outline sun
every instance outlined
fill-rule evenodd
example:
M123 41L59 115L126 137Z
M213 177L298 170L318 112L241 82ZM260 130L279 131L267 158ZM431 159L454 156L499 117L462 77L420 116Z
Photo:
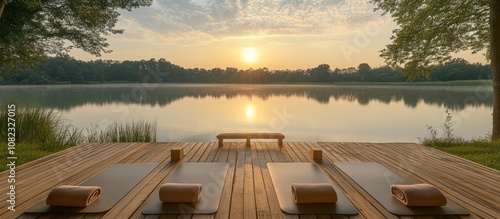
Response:
M256 61L258 57L257 56L257 51L255 47L246 47L248 48L244 48L244 60L249 63L252 63Z

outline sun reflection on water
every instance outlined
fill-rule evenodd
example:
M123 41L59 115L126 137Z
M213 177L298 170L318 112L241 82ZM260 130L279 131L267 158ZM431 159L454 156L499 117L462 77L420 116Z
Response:
M252 105L248 105L246 109L246 114L248 119L252 119L254 116L254 107Z

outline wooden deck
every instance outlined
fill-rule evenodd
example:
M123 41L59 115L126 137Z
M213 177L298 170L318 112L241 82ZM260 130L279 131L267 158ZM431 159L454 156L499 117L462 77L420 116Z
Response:
M323 218L397 218L386 210L337 168L332 162L377 162L399 173L408 173L408 177L433 184L442 190L447 197L468 210L472 215L465 217L448 217L452 218L499 218L500 214L500 172L442 152L412 143L328 143L306 142L285 142L281 149L276 142L265 142L253 141L250 147L246 147L244 142L226 142L220 149L216 142L143 143L117 143L83 144L29 163L16 168L16 212L8 210L6 181L8 177L8 171L0 173L1 185L0 192L4 198L0 205L0 218L165 218ZM359 214L355 216L315 215L289 215L281 212L266 163L271 162L315 162L308 157L310 148L323 149L323 161L317 164L337 185L359 210ZM24 211L38 201L43 200L54 186L65 184L72 184L76 185L113 164L122 163L146 163L148 162L161 163L153 171L108 212L96 214L23 214ZM230 166L226 179L219 210L215 215L178 215L146 216L141 214L141 208L166 178L183 162L228 162ZM187 156L178 162L170 161L170 149L181 146ZM445 218L445 217L400 217L405 218Z

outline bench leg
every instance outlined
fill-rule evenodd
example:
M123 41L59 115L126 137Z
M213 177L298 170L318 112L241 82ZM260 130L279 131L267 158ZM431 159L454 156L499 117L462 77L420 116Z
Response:
M249 147L250 147L250 138L247 138L246 141L246 146Z
M222 147L223 145L223 139L221 139L223 138L219 139L218 144L219 147Z
M278 143L279 147L282 147L283 145L283 139L278 139Z

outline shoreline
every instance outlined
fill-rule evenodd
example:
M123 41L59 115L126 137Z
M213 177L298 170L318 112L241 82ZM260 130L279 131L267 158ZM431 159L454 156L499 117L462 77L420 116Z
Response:
M281 83L226 83L222 82L208 83L189 83L175 82L153 83L139 83L117 82L93 83L60 83L38 84L4 84L0 83L0 86L38 86L61 85L65 85L69 86L78 85L122 85L145 84L162 84L185 85L309 85L307 86L316 85L329 85L333 86L338 85L369 85L392 86L476 86L480 85L487 86L493 86L493 80L456 80L454 81L429 81L407 82L331 82L309 82L289 83L285 82Z

